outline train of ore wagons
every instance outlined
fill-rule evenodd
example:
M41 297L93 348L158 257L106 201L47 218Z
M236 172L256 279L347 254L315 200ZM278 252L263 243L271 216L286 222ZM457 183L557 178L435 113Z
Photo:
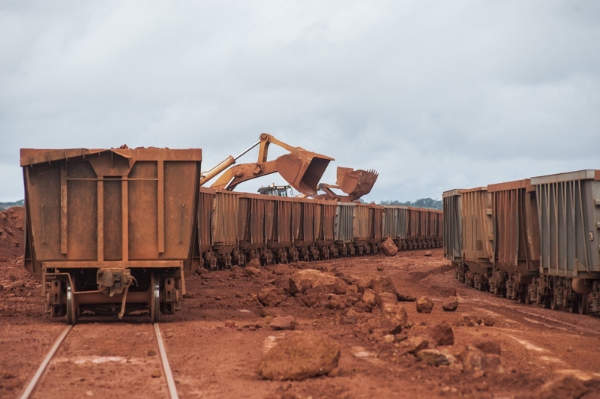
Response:
M47 312L56 317L66 316L68 324L74 324L83 312L122 316L133 311L148 310L152 321L158 321L161 314L175 313L186 290L184 276L203 267L209 269L242 266L256 257L262 265L377 254L384 239L391 238L400 250L424 249L444 246L445 257L455 265L457 278L473 287L527 303L536 302L553 309L565 308L573 312L592 313L600 311L600 171L589 170L534 178L473 189L448 191L443 194L443 211L429 209L273 196L200 188L202 150L198 149L136 148L46 150L22 149L20 159L24 174L26 217L25 267L42 282Z
M20 162L24 172L26 219L25 267L43 282L47 313L55 317L66 316L68 324L74 324L83 312L121 316L134 311L149 310L152 322L158 321L161 314L171 314L180 308L180 300L186 292L184 276L202 267L210 269L244 265L257 257L262 265L374 254L378 253L381 243L389 237L402 250L442 247L443 214L440 210L241 193L200 187L201 149L115 148L97 150L81 149L51 150L22 149Z
M470 286L525 303L543 304L546 308L566 310L583 314L600 312L600 170L583 170L574 172L543 176L463 190L451 190L443 193L444 231L444 256L455 264L456 278Z

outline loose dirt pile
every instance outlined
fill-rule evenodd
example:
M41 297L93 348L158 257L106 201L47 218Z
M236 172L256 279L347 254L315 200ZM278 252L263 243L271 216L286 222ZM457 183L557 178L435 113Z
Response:
M23 255L24 251L24 207L12 207L0 212L0 262L6 262L11 261Z

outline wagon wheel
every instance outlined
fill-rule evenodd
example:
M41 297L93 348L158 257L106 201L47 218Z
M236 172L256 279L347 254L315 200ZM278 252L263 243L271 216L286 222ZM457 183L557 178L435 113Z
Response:
M552 310L557 310L559 307L557 301L557 296L554 290L551 290L549 294L549 308Z
M149 303L150 310L150 314L151 322L155 323L159 322L160 318L160 280L157 272L152 272L151 276L150 291L150 305Z
M75 302L75 297L70 282L67 282L66 287L66 291L67 297L66 302L66 306L67 324L71 325L75 325L77 323L78 313L78 308Z
M578 301L577 299L578 305L578 313L584 315L584 314L588 314L588 294L582 294L578 296Z
M578 307L579 309L579 299L581 296L582 295L577 295L577 299L576 299L572 301L568 301L567 308L567 309L569 312L570 313L577 313L579 312Z

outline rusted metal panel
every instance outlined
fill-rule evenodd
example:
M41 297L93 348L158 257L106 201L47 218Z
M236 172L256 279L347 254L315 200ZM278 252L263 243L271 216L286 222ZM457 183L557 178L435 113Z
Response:
M382 229L382 237L384 240L389 237L395 240L397 232L397 228L396 224L398 219L398 208L393 206L384 206L383 218Z
M462 262L462 255L463 251L462 240L462 203L460 194L462 190L455 189L447 191L443 193L443 239L444 257L449 260L456 263Z
M239 193L219 190L215 194L212 209L211 225L212 227L212 239L214 245L231 247L237 244L239 220Z
M353 228L354 230L354 209L357 205L354 203L337 203L335 218L335 241L342 243L352 243L354 236Z
M585 170L574 172L531 178L531 184L535 186L540 227L540 272L552 276L562 276L584 278L595 278L600 277L600 260L598 243L600 231L600 170Z
M156 260L187 260L191 255L192 238L196 228L196 212L201 155L201 150L139 149L119 149L94 150L82 149L48 150L21 149L21 163L23 167L28 225L29 258L26 263L29 270L37 276L41 275L43 262L57 261L90 262ZM158 221L160 215L164 215L164 220ZM159 192L165 196L159 199Z
M493 262L493 249L494 245L491 196L487 191L486 187L471 189L461 191L462 210L463 256L463 261L470 263L469 266L475 267L477 265L483 269L491 268L491 262Z
M293 202L289 199L284 199L282 198L272 202L276 203L276 241L279 246L284 246L288 247L293 244L292 233L292 206Z
M216 192L212 189L201 187L199 199L198 214L199 232L198 236L200 248L200 254L211 250L213 245L212 232L212 226L213 204Z
M238 230L240 246L245 249L254 249L263 247L266 243L265 228L265 212L266 214L265 200L260 196L252 194L242 193L239 198L239 230Z
M420 208L416 208L408 207L407 210L408 218L408 222L407 237L412 239L417 238L421 238L422 234L421 211Z
M291 238L293 243L299 243L305 241L314 241L314 206L307 209L305 209L305 203L301 201L296 201L291 204L292 208L291 213Z
M495 245L494 250L494 263L499 270L520 275L535 275L539 273L540 253L539 255L540 234L535 190L530 184L530 179L487 186L488 191L492 197L492 210L493 216Z
M321 243L332 243L335 241L336 233L336 225L337 203L332 203L324 202L319 205L317 209L320 217L316 219L320 221L321 227L318 231L319 231L318 240Z
M370 234L369 205L358 204L353 207L354 208L353 225L353 237L355 241L364 241L368 240Z
M409 217L408 216L408 207L398 207L398 217L396 223L396 238L400 239L404 239L407 237Z
M372 204L368 205L369 211L369 244L379 244L382 240L383 227L384 217L384 210L383 206L379 206Z

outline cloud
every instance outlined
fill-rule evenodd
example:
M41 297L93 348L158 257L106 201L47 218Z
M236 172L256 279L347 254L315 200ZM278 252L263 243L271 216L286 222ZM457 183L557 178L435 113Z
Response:
M261 132L268 132L288 143L337 158L322 180L335 183L335 166L377 169L381 175L368 200L436 198L445 190L584 168L599 168L596 151L600 144L600 54L595 47L600 38L600 5L590 2L480 2L466 1L440 1L370 2L348 1L318 2L150 2L4 2L0 7L0 183L0 201L21 198L23 189L17 153L20 147L42 148L140 146L203 147L205 169L253 144ZM282 179L273 176L238 186L247 191ZM241 161L252 162L257 153L251 152Z

